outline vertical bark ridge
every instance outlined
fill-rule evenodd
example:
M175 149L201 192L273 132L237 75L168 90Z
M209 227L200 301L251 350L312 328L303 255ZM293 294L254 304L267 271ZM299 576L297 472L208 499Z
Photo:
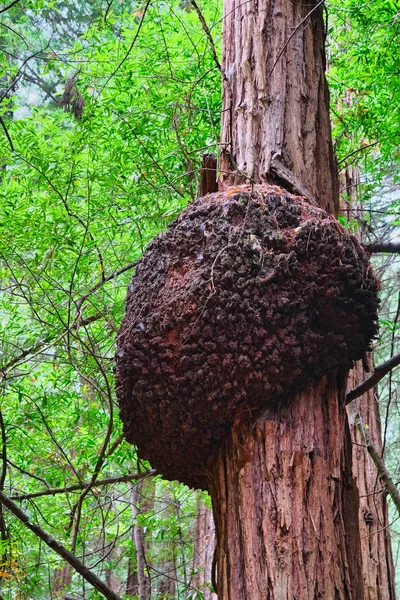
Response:
M273 161L277 160L290 170L321 206L331 212L337 214L338 206L337 168L332 149L329 115L329 94L325 78L324 29L321 6L316 8L317 3L304 0L289 2L285 0L252 0L244 3L239 0L226 0L223 24L223 69L226 78L223 93L222 142L224 148L221 159L221 178L223 183L239 183L247 178L255 182L274 182Z
M270 411L249 429L238 423L236 429L224 445L210 474L210 487L217 532L218 553L217 562L219 600L268 600L329 598L341 600L362 600L364 596L360 574L361 558L358 546L351 541L359 538L358 525L358 500L351 473L351 445L348 428L346 433L342 394L337 393L335 383L324 379L310 389L299 394L286 405ZM350 520L342 514L344 499L349 502L348 510L354 515ZM226 563L230 568L226 574Z
M360 505L358 515L361 545L362 573L366 600L395 600L396 596L393 581L393 566L386 495L377 477L376 468L366 450L362 439L353 422L352 413L356 412L360 414L364 423L368 425L368 431L376 448L380 451L382 447L381 440L381 425L379 415L379 408L375 389L371 389L359 398L353 401L349 407L349 419L352 438L353 472L360 495ZM363 366L360 361L350 372L348 379L348 389L353 389L367 377Z
M395 600L394 577L394 570L390 539L390 531L386 496L378 479L375 465L364 446L364 442L354 424L353 417L355 413L359 414L364 424L368 425L368 431L375 446L380 453L382 449L382 437L379 405L376 388L369 390L350 404L347 410L352 442L352 471L360 499L358 514L353 517L359 521L359 528L362 566L361 571L366 600ZM358 168L350 166L341 172L340 180L341 196L341 212L348 220L359 219L363 215L352 209L358 201L358 187L360 183L360 173ZM369 376L365 368L373 369L373 358L369 354L364 361L359 361L349 373L347 380L347 390L355 389ZM362 239L363 228L359 228L358 237Z

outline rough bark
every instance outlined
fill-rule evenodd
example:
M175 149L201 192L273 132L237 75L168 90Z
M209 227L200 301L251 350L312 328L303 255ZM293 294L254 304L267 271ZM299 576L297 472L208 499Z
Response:
M376 468L365 447L365 443L355 425L353 415L359 413L365 425L368 425L368 432L375 447L381 452L382 447L381 438L381 427L376 389L371 389L350 404L348 410L353 446L353 473L359 493L360 500L359 515L359 527L365 600L395 600L394 575L386 495L378 478ZM360 361L349 374L347 388L351 389L368 376Z
M274 175L281 165L290 170L301 186L306 189L321 207L336 214L338 209L338 192L337 169L333 153L328 109L329 95L325 77L325 57L324 50L325 36L321 2L318 7L316 1L254 0L245 3L240 0L225 0L223 26L223 110L221 140L224 148L221 158L221 176L224 183L239 183L248 178L257 182L281 182L291 192L287 177Z
M200 172L200 179L198 192L197 196L202 197L210 193L218 191L217 170L217 160L215 156L211 153L203 154L202 161L202 166Z
M288 403L258 420L250 431L234 430L222 449L210 477L210 482L217 538L217 588L219 600L258 600L262 598L273 600L327 598L349 600L364 600L361 572L361 555L358 543L358 496L351 474L351 445L344 412L343 393L338 393L336 382L324 378L320 383L299 394Z
M377 477L377 470L365 447L364 441L354 422L354 415L358 413L364 424L368 426L368 432L375 447L380 454L382 447L382 440L379 405L376 388L373 387L351 402L347 409L352 442L352 470L360 498L358 513L364 595L366 600L395 600L394 572L390 538L388 511L386 496ZM353 210L353 206L358 200L358 187L360 183L359 168L350 166L340 173L341 212L349 221L353 219L363 222L362 214ZM373 357L368 354L363 362L359 361L349 373L346 387L348 391L356 389L371 376L373 369ZM358 236L362 242L363 229L360 228Z
M271 409L251 426L236 422L210 469L209 480L217 537L217 590L219 600L310 600L321 598L340 600L362 600L391 597L377 591L378 584L390 587L390 569L372 582L380 567L371 576L372 593L364 582L363 569L368 569L359 521L359 495L352 472L352 445L345 409L346 372L333 377L329 374L307 390L301 390L276 409ZM325 80L324 29L321 3L277 0L226 0L223 36L223 68L224 76L221 173L222 184L273 182L298 193L301 188L320 206L336 215L338 211L338 183L336 163L333 154L328 110L329 98ZM384 543L379 549L383 561L391 560Z

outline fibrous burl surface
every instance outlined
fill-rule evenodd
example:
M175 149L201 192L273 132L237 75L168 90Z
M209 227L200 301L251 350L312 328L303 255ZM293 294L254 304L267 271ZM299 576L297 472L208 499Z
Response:
M129 288L125 314L118 337L117 362L117 390L126 438L138 447L139 455L147 460L167 478L176 479L196 488L207 488L206 467L235 420L254 418L264 409L275 407L297 390L323 375L347 369L363 355L377 331L378 284L365 253L355 238L334 219L302 199L274 186L243 186L207 195L190 204L169 227L151 242L137 267Z

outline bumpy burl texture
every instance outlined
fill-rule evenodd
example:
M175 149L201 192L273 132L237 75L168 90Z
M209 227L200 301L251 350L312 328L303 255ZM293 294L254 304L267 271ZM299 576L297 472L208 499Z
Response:
M137 267L129 288L125 314L118 337L117 364L117 390L126 438L138 447L139 455L147 460L167 478L176 479L193 487L207 489L205 469L235 420L254 418L264 409L275 406L294 391L325 374L348 368L363 355L377 331L378 284L365 253L355 238L342 228L338 222L302 199L273 186L242 186L206 196L189 205L169 227L151 242Z

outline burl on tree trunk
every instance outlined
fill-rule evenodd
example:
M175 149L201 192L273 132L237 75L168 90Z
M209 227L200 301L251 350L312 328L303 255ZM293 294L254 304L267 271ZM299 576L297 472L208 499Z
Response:
M220 600L308 600L319 598L342 600L364 600L358 520L358 495L351 469L351 442L345 416L344 397L346 374L354 361L362 357L377 331L378 285L359 242L335 221L338 207L338 184L329 123L329 98L325 80L324 27L321 3L297 0L225 0L223 24L223 111L220 191L195 200L165 231L153 240L137 267L128 292L125 315L118 337L117 364L117 390L126 437L165 476L211 492L217 537L217 592Z

